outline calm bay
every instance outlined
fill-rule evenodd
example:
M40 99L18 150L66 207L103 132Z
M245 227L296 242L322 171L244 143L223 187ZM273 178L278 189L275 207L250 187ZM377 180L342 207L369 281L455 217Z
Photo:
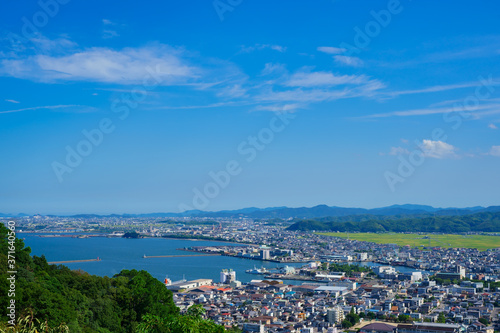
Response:
M30 247L33 255L45 255L48 262L93 259L100 257L100 261L70 263L63 264L73 270L80 269L94 275L111 277L124 269L146 270L153 276L162 282L167 277L172 280L208 278L218 282L220 271L224 269L233 269L236 273L236 278L244 283L254 279L264 279L263 275L248 274L244 271L248 269L264 267L268 269L285 266L287 264L223 256L203 256L181 257L151 258L143 258L144 255L150 256L169 255L189 255L194 253L176 249L197 246L207 246L228 245L229 243L214 241L199 240L152 238L135 239L96 237L83 238L63 237L42 237L38 234L26 233L18 233L18 237L23 239L26 245ZM302 284L304 281L284 280L285 283L294 284ZM400 272L413 271L413 269L404 267L397 267ZM305 264L300 263L293 263L288 266L299 267ZM361 265L374 266L379 266L378 264L366 262Z

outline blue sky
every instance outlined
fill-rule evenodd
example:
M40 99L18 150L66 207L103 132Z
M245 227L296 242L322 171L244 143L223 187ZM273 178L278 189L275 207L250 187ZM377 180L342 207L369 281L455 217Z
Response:
M500 151L500 6L496 1L471 2L399 1L254 1L108 1L44 0L30 3L5 2L1 11L0 70L0 157L0 213L110 213L175 212L187 209L217 210L250 207L331 205L368 208L407 203L426 204L439 207L498 206Z

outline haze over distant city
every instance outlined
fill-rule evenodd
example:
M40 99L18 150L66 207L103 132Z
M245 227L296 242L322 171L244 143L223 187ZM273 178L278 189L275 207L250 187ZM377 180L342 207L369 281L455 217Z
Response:
M216 7L212 1L157 2L157 9L121 1L92 1L70 1L55 8L43 8L36 2L9 2L9 11L0 12L3 25L0 46L0 157L0 213L44 214L178 212L191 209L212 211L250 207L308 207L319 205L371 208L410 203L444 207L494 206L499 204L500 126L500 4L492 1L473 5L465 0L448 3L424 1L322 1L317 3L244 1L234 6Z

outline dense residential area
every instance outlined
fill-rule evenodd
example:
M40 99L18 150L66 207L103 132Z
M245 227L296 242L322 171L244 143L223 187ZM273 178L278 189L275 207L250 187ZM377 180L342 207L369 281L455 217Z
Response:
M171 218L167 222L158 218L81 218L77 219L37 216L19 218L18 229L45 237L48 233L53 237L128 237L133 233L136 238L152 238L209 239L226 241L225 245L193 246L180 249L188 254L215 255L247 259L256 279L242 283L231 267L221 270L220 279L207 279L201 271L196 280L164 281L165 288L173 292L173 302L181 313L187 313L195 306L201 307L204 318L228 329L246 332L333 332L350 331L373 332L453 332L480 332L491 333L499 328L498 317L500 302L500 251L496 249L480 250L469 248L438 246L417 246L375 243L302 231L289 231L284 223L246 219L199 219ZM259 268L259 262L277 263L283 266L273 270ZM425 244L434 236L415 234Z

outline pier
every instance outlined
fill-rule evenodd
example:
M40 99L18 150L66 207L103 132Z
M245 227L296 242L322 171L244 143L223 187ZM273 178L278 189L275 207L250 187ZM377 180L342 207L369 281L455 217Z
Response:
M73 263L90 262L101 261L101 259L99 257L95 259L73 260L61 261L56 261L48 262L48 264L62 264Z
M219 256L222 254L218 254L200 254L182 255L166 255L148 256L144 255L143 258L163 258L182 257L189 257L208 256Z

